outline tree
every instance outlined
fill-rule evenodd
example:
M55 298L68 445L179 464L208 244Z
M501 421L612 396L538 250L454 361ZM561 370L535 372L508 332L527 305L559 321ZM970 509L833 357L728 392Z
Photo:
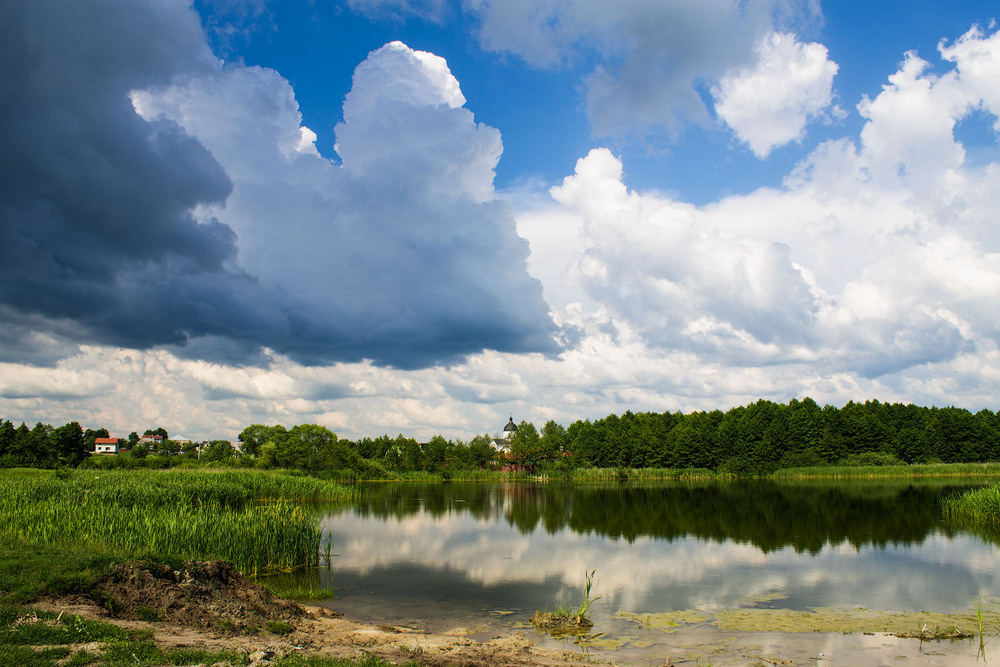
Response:
M471 464L479 469L487 469L494 461L497 453L492 440L488 435L482 434L474 437L468 444L469 455Z
M565 428L553 420L549 420L543 427L540 436L540 446L544 457L549 460L556 460L562 458L563 454L566 450L568 440Z
M15 441L16 431L11 422L9 420L1 422L0 427L0 457L8 455L10 453Z
M514 465L519 466L532 470L538 462L540 454L540 437L535 427L532 423L521 420L510 439L510 454Z
M337 441L337 436L327 428L314 424L303 424L292 427L283 437L275 438L277 447L276 454L278 465L286 468L319 469L326 467L321 463L325 456L325 450Z
M276 433L284 433L285 429L282 425L271 426L260 424L251 424L242 431L238 436L238 440L243 443L243 450L245 454L254 457L259 455L261 447L275 436Z
M51 431L49 435L49 444L56 462L63 465L77 466L88 454L88 449L83 430L79 423L74 421Z
M39 421L35 427L31 429L23 456L23 462L27 465L35 465L43 467L48 467L54 462L55 458L49 440L49 435L53 429L50 425L44 425Z
M233 458L234 452L230 442L223 440L211 440L208 444L202 451L200 459L205 462L218 462Z

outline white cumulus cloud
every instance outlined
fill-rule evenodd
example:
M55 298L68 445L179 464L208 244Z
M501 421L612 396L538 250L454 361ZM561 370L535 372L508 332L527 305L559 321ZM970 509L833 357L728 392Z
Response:
M832 85L838 66L828 59L827 49L819 43L802 44L793 34L771 33L755 46L756 62L750 67L727 73L713 90L716 113L758 157L766 157L773 149L802 137L808 121L830 107L832 103Z

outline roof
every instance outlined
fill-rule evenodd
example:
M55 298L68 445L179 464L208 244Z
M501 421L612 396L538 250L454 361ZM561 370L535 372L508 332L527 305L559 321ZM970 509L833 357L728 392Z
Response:
M509 422L505 426L503 430L504 430L504 432L516 431L517 430L517 426L515 425L511 415Z
M109 438L100 437L96 437L95 440L95 444L117 444L119 439L108 437Z

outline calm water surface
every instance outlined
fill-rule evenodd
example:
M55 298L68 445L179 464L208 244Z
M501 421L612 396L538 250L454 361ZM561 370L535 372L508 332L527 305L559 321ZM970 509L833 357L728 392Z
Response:
M941 521L940 498L970 486L969 482L708 483L643 486L600 486L445 484L383 484L362 487L353 506L326 515L322 526L334 536L330 569L320 571L321 583L338 591L330 605L355 619L439 631L459 626L478 628L483 635L521 626L535 610L579 603L586 571L597 570L593 594L603 596L591 609L596 628L612 638L633 631L616 614L757 606L791 609L830 607L939 612L970 611L974 600L1000 597L995 539L950 529ZM625 648L613 654L641 662L651 651ZM527 628L525 632L543 643L555 643Z

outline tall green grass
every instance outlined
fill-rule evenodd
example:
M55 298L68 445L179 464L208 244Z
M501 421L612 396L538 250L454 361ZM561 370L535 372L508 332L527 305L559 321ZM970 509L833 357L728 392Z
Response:
M953 476L1000 476L1000 463L962 463L958 464L920 464L885 466L837 466L781 469L773 473L772 477L797 479L810 478L827 478L832 479L855 478L897 478Z
M278 473L250 471L142 471L79 471L66 475L22 472L0 473L0 535L38 544L102 546L129 558L151 555L185 558L218 558L228 560L245 573L287 568L316 563L321 537L317 515L294 503L300 500L344 500L350 491L315 479Z
M573 471L571 481L580 483L614 481L638 482L647 481L705 479L715 479L718 475L711 470L698 468L673 469L667 468L582 468Z
M581 468L569 470L541 470L537 472L491 470L456 470L445 473L414 472L400 473L394 481L408 481L429 482L446 480L453 481L499 483L524 482L547 482L552 481L588 483L594 482L625 481L631 482L700 479L715 479L718 475L709 469L695 468L679 469L657 468L644 468L636 469L620 468Z
M995 528L1000 527L1000 484L971 490L955 496L945 499L942 506L945 518L960 523L969 523L983 525Z

